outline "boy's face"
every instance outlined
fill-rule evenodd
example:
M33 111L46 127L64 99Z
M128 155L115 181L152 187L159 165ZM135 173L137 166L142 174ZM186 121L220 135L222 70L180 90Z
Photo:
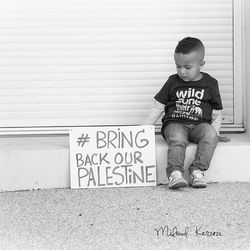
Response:
M205 62L203 61L203 57L202 52L198 51L194 51L188 54L176 53L175 52L174 57L177 70L177 73L182 80L186 82L191 81L195 81L199 80L203 77L202 76L200 72L201 68L204 66Z

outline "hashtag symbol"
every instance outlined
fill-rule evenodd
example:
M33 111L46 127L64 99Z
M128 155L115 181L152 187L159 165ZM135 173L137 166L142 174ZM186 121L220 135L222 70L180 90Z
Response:
M77 145L83 147L86 142L89 142L90 137L89 137L87 133L86 135L86 137L83 133L80 138L79 136L77 142L79 144Z

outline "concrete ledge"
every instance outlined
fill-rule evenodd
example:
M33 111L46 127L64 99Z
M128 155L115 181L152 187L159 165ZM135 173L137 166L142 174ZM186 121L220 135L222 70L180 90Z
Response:
M68 188L70 184L69 181L69 147L68 136L59 135L55 136L46 136L41 136L2 137L0 141L0 191L6 191L55 188ZM229 143L219 143L209 169L206 174L207 181L250 181L250 162L249 158L250 150L250 138L243 134L228 136L233 140ZM165 172L167 161L167 145L161 135L156 135L156 152L157 174L157 180L158 184L164 184L168 182ZM187 147L185 166L186 170L194 158L197 145L191 144Z
M69 178L69 147L68 136L21 136L23 137L1 138L0 143L0 191L26 190L33 189L62 188L69 187L70 183Z

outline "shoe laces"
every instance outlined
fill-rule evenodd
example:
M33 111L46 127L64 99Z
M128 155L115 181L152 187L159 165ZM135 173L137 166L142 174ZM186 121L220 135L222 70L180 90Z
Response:
M204 175L202 171L198 170L194 170L192 173L193 178L197 178L198 179L203 177Z
M170 176L171 179L176 179L182 177L182 175L180 171L173 171Z

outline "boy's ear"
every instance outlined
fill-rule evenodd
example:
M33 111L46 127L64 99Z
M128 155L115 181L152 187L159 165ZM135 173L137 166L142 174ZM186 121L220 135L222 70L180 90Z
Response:
M205 61L202 61L200 64L200 68L201 68L205 65Z

